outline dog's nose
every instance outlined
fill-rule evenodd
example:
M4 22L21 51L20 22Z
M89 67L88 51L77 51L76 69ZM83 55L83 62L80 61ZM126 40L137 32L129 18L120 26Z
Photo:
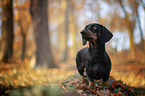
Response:
M84 34L86 32L83 30L79 33Z

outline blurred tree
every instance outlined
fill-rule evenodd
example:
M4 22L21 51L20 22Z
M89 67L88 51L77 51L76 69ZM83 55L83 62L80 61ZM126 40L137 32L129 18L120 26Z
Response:
M137 18L138 23L141 36L141 40L140 43L143 50L144 51L145 51L144 48L145 44L144 46L144 41L143 36L144 38L143 33L143 31L141 27L141 23L138 9L139 3L137 0L135 0L134 3L135 8L136 10L135 9Z
M22 49L21 56L21 60L23 63L24 59L24 58L26 50L26 35L28 34L26 34L30 26L30 19L28 23L28 18L26 12L25 11L26 7L25 9L24 5L20 5L18 4L18 0L14 1L17 2L15 4L15 8L17 8L18 14L17 13L18 20L17 20L19 27L20 25L20 30L22 38L22 47L21 51Z
M135 10L137 10L135 6L135 1L134 0L130 0L129 2L131 9L133 12L133 14L129 14L126 9L124 4L122 0L119 0L119 4L121 5L121 9L122 8L125 15L125 19L124 17L125 21L124 19L125 24L124 22L125 26L127 26L129 34L130 40L130 52L132 60L135 60L136 56L136 53L134 41L133 32L135 27L136 17L137 12L136 14L137 11Z
M70 48L70 52L68 52L72 55L70 56L71 58L74 57L76 55L78 48L77 41L78 43L77 38L78 33L79 35L79 30L76 29L78 29L77 22L77 16L75 12L76 8L75 4L76 6L76 2L75 2L71 0L70 1L70 8L69 6L70 10L69 13L70 11L70 23L71 21L70 26L70 33L72 41L72 47Z
M30 35L32 39L32 37L33 37L31 33L31 36L29 32L28 32L31 28L31 18L29 10L29 0L25 0L25 2L21 0L15 0L14 5L15 17L14 15L15 28L16 26L15 31L15 36L17 36L21 35L19 39L20 39L19 41L19 45L18 42L14 42L14 49L13 49L15 53L14 56L14 57L17 56L22 55L20 56L21 62L24 62L25 59L27 62L26 58L28 57L28 53L30 57L31 56L29 52L30 52L30 50L35 50L31 47L34 46L31 44L31 46L29 44L32 43L28 40L30 40ZM17 49L16 48L16 46L19 46L19 48ZM16 51L14 50L18 50L19 49L20 50L16 52ZM22 42L21 40L22 37ZM33 54L33 51L31 51L32 52ZM28 48L29 47L31 48Z
M47 0L31 0L30 5L30 11L32 18L32 22L35 36L36 46L36 63L34 68L39 68L37 67L46 68L52 68L56 67L52 54L51 49L50 43L50 39L48 29L48 15L47 8L48 4Z
M0 48L0 60L5 61L3 62L8 62L10 58L11 60L13 53L13 42L14 38L13 27L13 0L2 0L2 36Z
M69 12L70 0L64 0L67 2L65 3L66 5L65 9L66 7L65 12L65 20L64 24L65 30L65 48L64 57L64 61L68 61L69 57L69 48L68 44L69 38Z
M25 51L26 50L26 33L28 30L30 25L30 23L27 23L27 25L25 25L25 27L23 27L23 24L26 24L21 22L27 22L27 18L22 18L21 14L22 14L21 9L19 9L19 20L18 23L20 27L21 35L22 35L22 53L21 53L21 61L23 62L24 61L25 52L27 52ZM23 14L23 17L26 16ZM23 19L23 20L22 20ZM25 21L24 21L25 20Z
M140 0L141 3L144 10L144 11L145 12L145 2L143 3L143 0ZM143 42L144 43L144 54L145 54L145 38ZM145 25L145 16L144 16L144 25ZM143 38L143 34L141 34ZM138 18L141 18L138 16ZM145 27L144 27L144 30L145 30ZM142 31L140 27L140 30ZM145 14L145 13L144 13Z
M76 45L76 41L75 43L76 40L75 39L76 33L77 35L76 24L75 11L75 7L74 9L75 5L74 7L75 2L71 1L70 2L70 23L71 21L70 26L70 31L72 36L73 46L73 52L76 52L76 47L78 47L74 45Z

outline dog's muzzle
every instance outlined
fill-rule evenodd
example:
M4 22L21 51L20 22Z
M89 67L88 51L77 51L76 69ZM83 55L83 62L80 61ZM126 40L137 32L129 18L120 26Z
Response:
M89 31L90 30L83 30L79 33L81 33L83 39L84 39L88 41L92 41L94 39L92 35Z

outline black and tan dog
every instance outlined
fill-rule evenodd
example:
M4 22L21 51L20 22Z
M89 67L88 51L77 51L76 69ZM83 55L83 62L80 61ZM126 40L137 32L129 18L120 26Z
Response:
M105 43L109 41L112 37L113 36L111 32L105 27L99 24L94 23L86 25L86 27L80 32L82 36L83 45L84 45L88 42L87 41L89 42L89 47L84 48L80 50L77 54L76 61L78 71L80 74L82 78L82 83L86 82L85 81L84 72L84 68L86 71L86 73L89 80L89 88L91 88L95 87L94 80L103 79L103 82L106 82L108 79L110 74L111 66L111 61L108 55L105 50Z

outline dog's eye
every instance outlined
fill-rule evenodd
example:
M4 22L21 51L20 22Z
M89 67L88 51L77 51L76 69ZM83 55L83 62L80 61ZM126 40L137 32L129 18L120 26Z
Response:
M93 29L96 30L97 28L98 27L94 26Z

